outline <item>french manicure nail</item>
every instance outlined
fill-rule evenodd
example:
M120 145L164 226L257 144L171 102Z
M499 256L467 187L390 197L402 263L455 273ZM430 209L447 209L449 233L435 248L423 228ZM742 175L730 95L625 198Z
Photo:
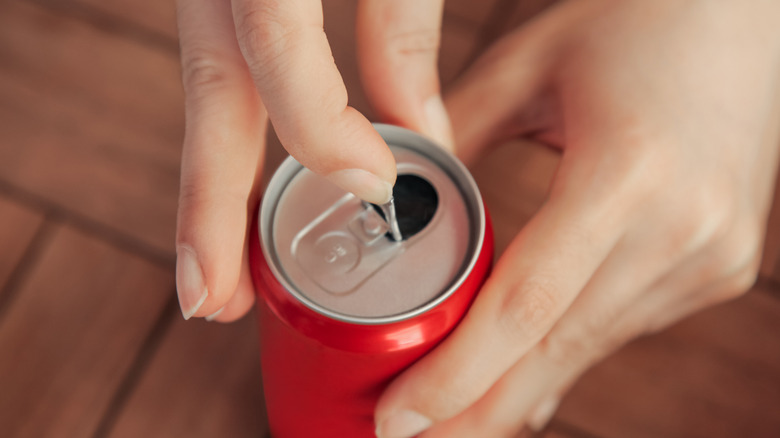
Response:
M376 434L378 438L411 438L431 427L433 423L430 419L416 412L407 410L402 410L394 414L382 422L376 429Z
M185 246L178 246L177 251L176 280L178 297L183 316L185 320L190 319L198 310L208 296L208 291L200 264L196 255L192 248Z
M427 123L427 134L434 140L452 152L454 149L454 142L452 136L452 129L449 117L440 95L438 94L427 99L424 104L424 112Z
M527 423L528 427L535 432L541 431L549 422L557 409L560 401L559 399L551 397L545 400L536 407L536 409L529 415Z
M219 309L215 312L209 315L204 318L205 320L210 322L213 321L224 311L225 307L224 305L223 307Z
M369 202L380 205L388 202L392 194L392 184L365 170L361 169L343 169L331 173L327 175L327 179L343 189L353 193L358 197Z

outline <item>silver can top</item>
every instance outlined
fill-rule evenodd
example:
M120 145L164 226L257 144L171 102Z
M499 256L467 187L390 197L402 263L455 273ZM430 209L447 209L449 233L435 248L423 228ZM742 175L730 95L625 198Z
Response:
M404 235L404 240L394 241L381 209L372 207L308 170L290 157L283 162L269 183L262 204L258 224L264 255L275 275L291 294L312 310L333 318L353 323L374 324L391 322L412 317L437 305L456 289L471 270L482 247L485 229L485 214L476 184L464 166L450 154L412 131L388 125L374 125L390 148L397 162L398 178L394 192Z

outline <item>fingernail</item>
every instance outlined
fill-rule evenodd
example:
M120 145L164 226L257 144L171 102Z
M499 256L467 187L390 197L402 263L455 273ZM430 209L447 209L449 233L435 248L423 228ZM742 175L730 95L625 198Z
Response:
M195 253L191 248L184 246L178 246L177 251L176 278L177 290L180 305L184 319L187 320L195 314L208 296L208 290L204 278L200 264Z
M383 204L389 201L392 194L393 187L391 183L381 179L377 176L363 169L345 169L332 172L327 175L327 179L343 189L352 193L362 199L375 204Z
M407 410L403 410L394 414L379 424L376 430L376 434L378 438L411 438L431 427L433 423L430 419L416 412Z
M449 117L441 97L438 94L427 99L424 104L424 112L427 123L427 135L450 151L454 151L454 142L452 136L452 129Z
M528 419L527 426L535 432L538 432L545 428L558 408L560 400L556 398L548 398L537 406L535 410L531 414Z
M210 322L213 321L224 311L225 307L224 305L223 307L219 309L215 312L209 315L204 318L205 320Z

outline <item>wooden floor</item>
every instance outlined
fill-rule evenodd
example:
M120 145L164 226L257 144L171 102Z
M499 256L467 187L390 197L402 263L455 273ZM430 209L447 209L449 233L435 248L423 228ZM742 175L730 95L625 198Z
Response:
M0 3L0 437L263 437L266 433L254 315L230 325L182 320L175 297L173 242L183 118L173 0L9 0ZM752 291L737 301L708 310L660 334L635 341L591 371L574 388L542 437L780 437L780 204L775 203L760 280ZM473 170L495 219L499 251L540 205L558 157L551 151L529 144L505 145ZM447 4L441 60L442 79L446 85L491 41L544 6L545 0L450 0ZM326 0L327 31L354 106L370 114L358 84L352 41L354 0ZM283 156L274 142L270 167Z

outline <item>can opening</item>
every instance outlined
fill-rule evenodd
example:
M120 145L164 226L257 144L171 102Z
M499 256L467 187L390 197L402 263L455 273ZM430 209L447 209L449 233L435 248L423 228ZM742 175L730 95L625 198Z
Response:
M423 230L433 218L438 206L438 195L432 184L424 178L410 174L402 174L397 177L393 192L396 214L403 241L408 239ZM385 214L380 206L372 204L373 208L386 220ZM386 238L393 240L392 236L388 231Z

